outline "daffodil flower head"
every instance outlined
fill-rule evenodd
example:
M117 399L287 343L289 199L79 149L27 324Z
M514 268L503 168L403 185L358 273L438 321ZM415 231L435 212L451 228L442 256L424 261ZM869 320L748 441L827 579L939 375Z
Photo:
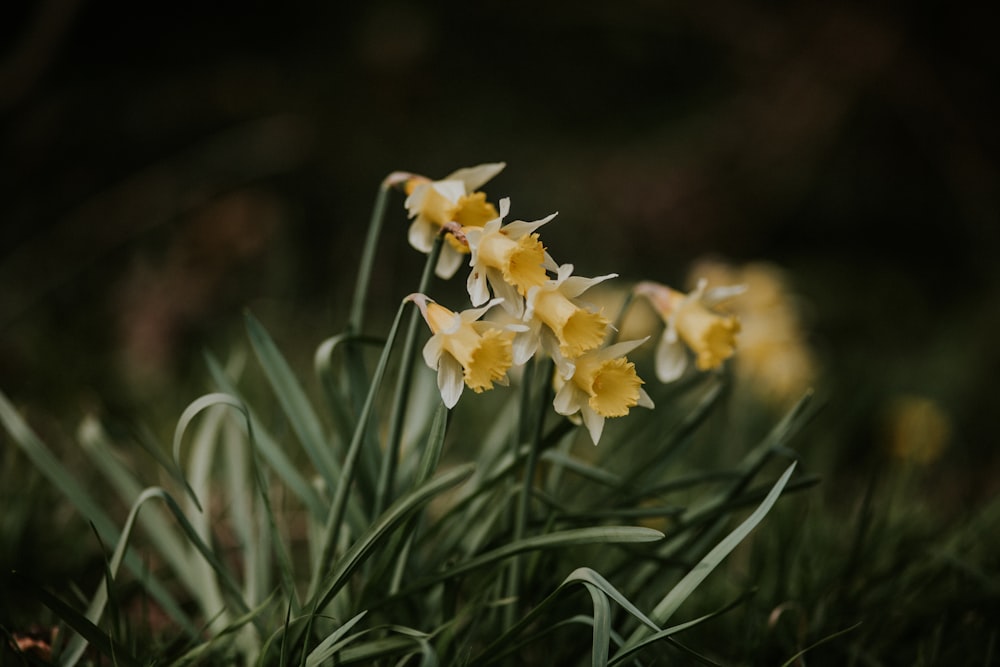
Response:
M423 177L412 177L404 184L408 196L405 202L409 217L413 219L408 232L409 243L417 250L428 254L431 250L436 236L447 223L456 223L463 227L480 227L498 216L496 208L486 200L486 194L475 191L504 168L504 163L492 163L459 170L436 182ZM458 269L469 249L462 241L449 234L436 267L437 276L449 279Z
M626 416L632 407L639 406L650 408L654 407L653 402L642 387L644 383L637 375L634 364L624 356L649 338L640 340L620 343L602 349L586 352L575 359L572 375L565 379L557 372L554 379L557 389L553 404L554 409L560 414L573 417L579 417L587 428L593 442L597 444L602 434L605 419Z
M686 295L661 284L650 282L639 283L634 290L636 294L647 297L666 325L656 351L656 370L658 378L663 382L672 382L682 375L687 365L687 356L684 349L685 345L694 352L697 369L704 371L717 368L736 351L736 335L740 330L739 319L732 315L723 315L713 311L713 306L746 290L743 286L732 286L707 289L707 282L701 279L694 291Z
M541 243L535 230L554 218L555 214L533 222L516 221L503 225L503 220L509 212L510 204L509 198L500 199L500 215L480 228L469 228L465 230L471 254L470 261L471 271L466 285L473 305L479 306L490 298L487 282L497 296L504 299L503 304L506 310L517 316L523 314L523 298L531 287L542 286L548 279L547 269L555 272L558 268Z
M438 371L438 386L445 404L450 409L456 404L465 385L477 393L494 388L492 383L507 384L506 374L512 363L512 342L515 332L478 319L499 302L497 298L483 307L455 313L418 293L406 297L417 305L433 334L423 349L424 360L429 367Z
M610 322L601 312L588 309L575 301L585 290L594 285L617 275L611 274L594 278L572 276L573 265L565 264L557 268L557 278L548 280L543 285L530 287L526 298L524 319L530 328L523 344L519 344L518 356L519 360L525 351L535 352L540 342L553 357L564 374L569 366L561 362L573 359L600 346L606 336ZM554 338L555 346L551 342L550 336Z

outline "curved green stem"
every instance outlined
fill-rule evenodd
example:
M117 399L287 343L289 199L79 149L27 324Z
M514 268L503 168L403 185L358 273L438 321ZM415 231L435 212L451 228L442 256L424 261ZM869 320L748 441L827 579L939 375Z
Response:
M406 406L411 388L418 327L421 316L418 310L414 309L411 314L403 349L395 393L390 415L390 423L385 450L380 471L372 516L379 516L388 503L394 483ZM438 235L425 264L418 291L425 294L430 287L441 251L443 242L443 235Z
M341 475L324 529L324 539L321 555L315 566L308 598L311 598L327 572L340 531L362 444L364 442L370 415L382 380L405 307L408 303L403 301L397 312L381 355L344 461L341 470Z
M550 360L539 367L541 371L541 379L537 378L538 370L534 364L530 364L525 367L525 383L523 387L520 436L518 443L530 438L528 454L524 467L522 483L515 511L512 544L520 541L525 535L533 492L535 472L543 438L543 429L546 406L551 399L552 388L551 379L554 364ZM521 594L521 582L522 560L520 556L512 558L508 583L507 597L516 601ZM516 622L519 605L512 601L505 609L505 627L510 628ZM541 382L537 393L531 401L531 386L536 382Z
M358 272L358 277L351 305L347 327L348 333L359 334L362 330L364 314L364 309L374 263L374 257L385 216L385 212L389 194L391 189L412 176L402 172L393 172L384 178L377 193L365 240Z

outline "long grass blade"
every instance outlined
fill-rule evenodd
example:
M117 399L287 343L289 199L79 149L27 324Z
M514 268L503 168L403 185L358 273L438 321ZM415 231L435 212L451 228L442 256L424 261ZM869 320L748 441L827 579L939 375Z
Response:
M117 643L106 633L80 613L38 584L17 572L12 572L14 583L51 610L71 628L86 639L89 644L102 654L111 658L114 664L118 664L124 667L140 667L141 663L127 648Z
M589 621L594 627L593 661L606 663L611 640L620 645L622 640L611 631L610 625L604 626L604 619L598 616L606 612L598 609L598 605L605 608L609 600L613 600L642 623L656 632L660 629L600 574L589 568L578 568L562 581L558 587L506 632L497 637L473 659L472 664L490 664L508 655L521 646L548 634L568 622L578 622L574 619L558 621L523 641L517 641L517 637L524 629L536 625L537 621L562 593L575 584L581 584L585 586L595 602L595 616ZM610 620L610 606L606 610Z
M594 613L592 653L592 667L607 667L608 657L611 640L611 610L608 598L601 589L589 583L585 583L585 587L591 596L594 607Z
M406 410L411 387L416 351L417 332L420 325L421 316L417 309L412 309L410 319L404 339L395 391L389 417L389 428L378 477L373 514L378 515L391 499L394 490L396 473ZM438 234L427 257L418 289L419 293L427 293L431 285L444 240L443 235Z
M415 581L405 588L402 595L501 561L522 553L539 550L554 549L590 544L624 544L649 542L663 539L664 535L659 531L649 528L630 526L608 526L564 530L546 534L528 537L518 541L508 543L493 550L451 566L440 572Z
M689 621L658 631L626 649L621 650L614 655L608 663L609 667L619 664L633 656L641 650L655 643L665 640L672 643L682 650L687 650L672 641L674 635L704 623L725 613L741 604L754 595L756 591L750 591L724 607L718 610Z
M289 423L319 474L323 477L328 489L335 489L340 475L340 467L335 459L331 445L323 430L321 423L306 395L287 362L268 333L256 318L248 312L244 315L252 347L288 419Z
M700 584L719 564L763 519L774 505L794 471L797 464L793 463L785 471L759 506L734 530L720 542L686 575L671 590L656 606L651 614L651 619L658 625L663 625ZM628 647L642 639L646 629L640 626L630 637L626 645Z
M107 575L105 583L99 586L85 614L86 619L95 625L99 622L108 599L108 589L119 570L125 555L128 543L140 509L148 499L161 496L163 490L157 487L151 487L142 491L134 502L124 524L117 544L111 558L107 562ZM69 643L60 664L65 667L71 667L77 663L82 656L87 644L86 638L78 633Z
M314 650L309 653L306 659L306 667L318 667L326 660L331 657L345 645L341 640L368 612L362 611L339 627L339 628L326 637Z
M255 412L238 391L223 369L220 363L210 354L206 353L205 357L212 377L223 393L230 395L240 402L249 417L248 433L252 430L254 448L261 454L269 466L281 479L292 494L302 502L314 517L321 518L326 516L328 508L326 504L299 471L295 464L289 459L282 448L264 426Z
M79 442L88 453L91 460L115 489L124 503L133 506L145 489L134 474L123 465L116 455L107 434L95 416L89 415L82 421L77 433ZM189 560L189 554L180 535L160 508L153 505L138 516L138 521L159 555L163 558L173 571L181 575L187 571ZM184 577L180 577L183 582L189 581Z
M334 495L322 535L322 550L313 570L313 576L309 589L309 598L314 594L319 583L323 578L332 559L335 545L340 536L341 525L348 506L357 462L368 431L368 423L374 408L374 404L386 370L394 340L407 304L404 300L399 306L379 361L343 463L342 474L334 491Z
M412 513L441 493L464 481L471 475L473 467L468 464L453 468L437 476L399 499L380 516L366 533L359 538L337 562L320 594L316 599L315 610L324 607L340 589L361 563L370 555L371 551L407 518Z
M180 463L181 450L185 434L192 421L204 410L219 405L228 405L246 414L246 410L242 402L229 394L221 393L211 393L198 398L188 405L181 415L175 428L172 449L174 465L180 474L180 481L191 499L195 504L199 512L204 512L203 508L187 477L183 473L183 469Z
M21 417L4 394L0 391L0 420L13 439L41 473L54 485L87 520L94 524L102 540L108 543L117 543L120 534L115 524L102 508L67 469L62 465ZM126 558L126 564L130 571L141 579L149 592L168 615L176 621L188 635L197 634L197 629L169 591L156 579L140 576L145 567L138 558L130 554Z

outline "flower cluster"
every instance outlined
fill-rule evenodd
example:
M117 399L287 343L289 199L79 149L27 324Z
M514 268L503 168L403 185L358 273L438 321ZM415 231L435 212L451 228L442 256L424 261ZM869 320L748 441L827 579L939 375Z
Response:
M415 176L406 181L406 205L411 220L409 243L422 252L429 253L438 234L446 235L435 273L446 278L453 276L467 258L468 270L467 289L473 308L455 313L420 293L407 297L417 305L433 335L424 348L424 361L438 372L438 387L448 408L456 404L465 386L478 393L506 383L508 370L542 354L554 362L554 410L585 426L595 444L600 440L606 418L626 416L633 406L654 407L633 364L626 356L649 337L605 346L613 327L603 311L585 303L581 297L590 287L618 276L613 274L589 278L573 275L573 264L556 264L537 231L555 217L555 213L537 221L505 221L510 211L510 200L504 197L495 208L478 189L503 169L504 163L492 163L457 171L439 181ZM687 297L654 283L641 283L635 293L648 296L667 324L658 354L657 375L665 382L679 377L686 363L685 351L676 345L681 339L696 352L699 369L715 368L733 352L738 321L713 314L703 286ZM497 305L504 310L506 324L479 319Z

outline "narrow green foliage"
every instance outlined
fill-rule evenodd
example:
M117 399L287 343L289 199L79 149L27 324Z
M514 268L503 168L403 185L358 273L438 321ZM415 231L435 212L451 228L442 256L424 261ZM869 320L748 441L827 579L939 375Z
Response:
M125 667L138 667L142 663L123 646L115 642L110 635L102 630L90 620L41 586L15 572L12 577L15 585L28 595L44 604L69 626L102 654L113 658L114 662Z
M223 392L237 399L246 411L252 428L248 428L248 435L253 432L253 444L263 457L268 465L282 480L287 488L317 517L325 517L326 511L324 503L320 496L286 454L275 438L270 435L254 411L248 407L224 372L220 364L210 355L205 355L214 380Z
M349 642L343 638L368 612L363 611L342 625L329 635L314 649L309 653L306 659L306 667L319 667L326 660L331 657Z
M721 562L763 519L777 500L788 481L795 467L793 462L785 471L757 509L734 530L713 548L655 607L651 613L652 620L658 625L663 625L702 582ZM629 639L626 646L631 645L640 640L645 633L643 628L639 628Z
M406 408L412 383L414 360L416 355L417 333L421 317L417 309L412 309L404 341L396 387L389 419L389 427L377 485L373 514L378 515L388 502L393 492ZM425 293L429 290L434 274L434 270L441 252L443 237L439 235L435 241L434 245L426 260L418 292Z
M323 608L346 582L348 578L365 560L377 544L383 540L413 512L442 492L449 489L467 479L472 471L472 466L466 465L451 469L430 480L402 497L382 514L365 534L361 535L345 554L336 562L329 576L325 578L325 586L316 598L314 609Z
M275 396L285 412L289 422L309 458L330 489L335 488L340 474L339 467L333 455L335 451L324 431L320 421L306 395L287 362L268 333L254 316L247 311L245 317L247 330L254 351L272 386Z
M63 652L55 651L62 666L81 664L86 649L112 664L318 666L327 664L485 665L505 661L511 664L623 664L666 646L685 661L714 664L719 650L686 644L692 633L742 602L707 607L718 610L664 626L766 516L782 494L808 486L815 477L793 477L793 462L775 482L767 476L775 460L797 459L790 439L809 417L809 395L750 452L724 455L706 470L687 459L693 454L710 458L724 450L709 441L719 427L707 426L731 392L724 358L710 375L691 371L658 394L638 374L644 361L629 361L644 339L617 343L617 331L579 298L597 280L574 275L568 263L557 269L536 231L551 219L508 222L509 199L495 207L477 189L504 168L500 162L456 171L441 182L396 172L380 185L344 330L323 340L312 357L320 394L317 402L263 324L248 312L244 323L253 355L239 354L227 370L210 354L205 355L214 389L188 404L175 423L162 429L171 444L160 447L160 428L142 434L140 445L162 472L163 489L134 472L120 458L122 450L93 417L79 427L79 438L109 489L102 495L86 488L39 439L0 393L0 420L22 453L92 523L100 544L114 545L95 593L75 596L84 613L63 600L71 598L19 578L19 585L75 631ZM411 241L428 254L417 292L402 301L384 339L363 332L370 281L391 190L405 184ZM436 280L464 265L474 307L452 309L429 296ZM129 617L133 580L141 581L157 609L173 617L173 625L141 627ZM120 531L106 496L118 497L129 508ZM725 339L718 314L701 315ZM242 373L242 359L255 360L259 373ZM735 514L754 506L748 517L731 530ZM858 559L864 559L865 529L858 532ZM615 323L634 302L630 291ZM413 305L403 336L400 331L408 304ZM701 360L721 350L694 350ZM591 641L575 641L586 628Z
M320 557L314 569L314 576L310 586L310 596L314 593L328 571L329 564L332 558L334 546L340 534L341 525L347 505L352 486L354 469L367 433L368 422L374 407L375 400L387 366L391 350L391 344L395 337L406 304L402 303L399 307L369 390L343 464L343 475L335 487L335 492L327 520L323 530L322 542L323 546Z
M0 391L0 420L16 442L42 474L46 476L96 529L102 540L109 543L118 541L120 534L113 521L89 492L79 485L75 477L61 464L20 416L4 394ZM168 614L189 634L196 634L196 628L173 596L161 582L155 579L143 578L144 585ZM133 555L127 555L126 564L133 573L140 575L144 569L140 560Z

